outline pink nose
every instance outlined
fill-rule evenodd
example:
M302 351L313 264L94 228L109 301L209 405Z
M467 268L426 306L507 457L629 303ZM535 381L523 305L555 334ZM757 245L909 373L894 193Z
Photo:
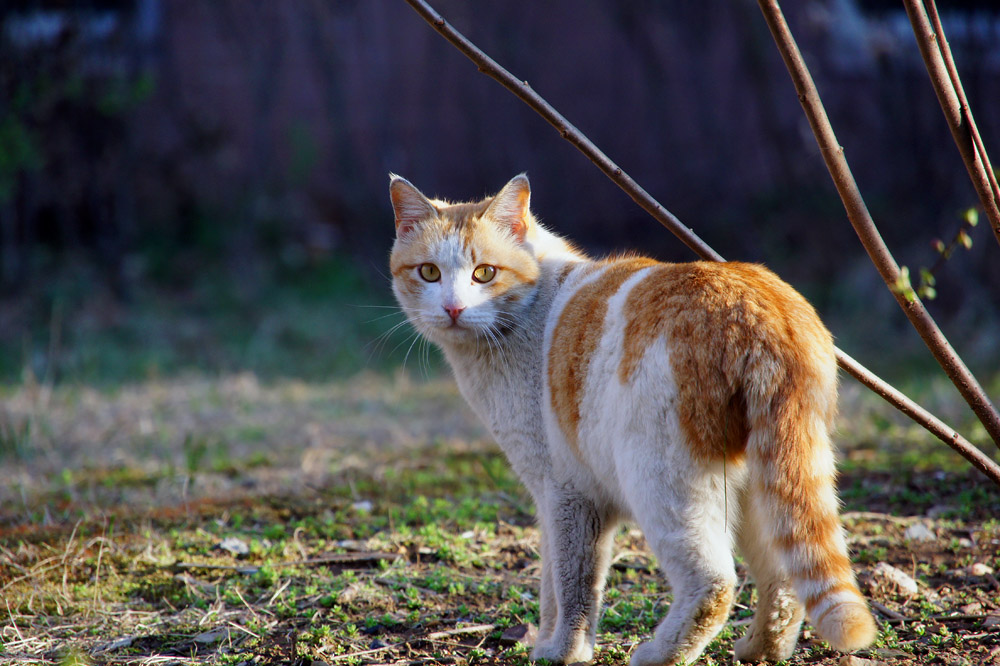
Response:
M458 318L465 308L463 305L462 307L455 305L444 305L443 307L450 317L453 322L457 322Z

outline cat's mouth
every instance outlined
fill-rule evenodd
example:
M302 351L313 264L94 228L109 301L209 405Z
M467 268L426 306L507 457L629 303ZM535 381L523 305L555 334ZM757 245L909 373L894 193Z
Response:
M477 331L477 327L472 323L464 321L460 317L457 321L449 319L441 320L434 325L434 330L450 338L463 338L476 335Z
M449 320L439 327L444 330L458 333L463 332L469 332L472 330L466 323L459 321Z
M481 317L475 316L466 316L471 313L464 313L455 319L449 316L439 316L435 313L431 316L424 318L422 327L424 334L436 337L440 342L449 341L454 342L467 341L478 337L483 334L484 324Z

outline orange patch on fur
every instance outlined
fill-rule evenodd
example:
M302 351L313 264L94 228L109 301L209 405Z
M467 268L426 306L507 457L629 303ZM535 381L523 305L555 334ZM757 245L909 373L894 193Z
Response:
M797 507L799 515L792 532L775 536L775 543L778 547L789 550L802 543L824 543L835 535L840 529L840 524L837 514L825 507L813 501L799 501L792 499L785 499L772 495L776 497L781 506L792 506ZM819 578L816 572L805 571L801 573L804 577ZM803 495L809 493L804 488ZM830 481L823 481L824 485Z
M821 593L810 596L804 600L804 606L810 614L814 608L824 599L831 595L843 592L849 592L857 596L860 603L864 601L853 582L846 582L844 583L837 583ZM815 623L821 623L823 616L810 619ZM839 604L828 609L823 615L838 607Z
M672 368L680 397L678 408L679 420L695 456L705 461L742 456L750 429L747 407L748 400L775 405L789 405L788 393L804 386L801 370L812 366L799 356L832 354L832 340L807 301L774 274L761 266L735 262L723 263L697 262L682 264L664 264L632 290L625 304L626 328L623 354L618 377L624 384L631 379L649 345L662 338L668 343Z
M578 431L582 393L591 357L603 332L603 325L607 310L607 301L629 277L639 270L657 264L654 260L643 258L628 258L607 263L604 272L593 281L578 289L566 304L555 327L549 352L548 375L551 405L563 433L571 449L578 454Z
M850 562L848 558L834 551L829 551L826 556L813 563L811 567L804 570L798 574L805 580L835 580L848 589L856 589ZM826 543L821 537L813 536L815 545Z

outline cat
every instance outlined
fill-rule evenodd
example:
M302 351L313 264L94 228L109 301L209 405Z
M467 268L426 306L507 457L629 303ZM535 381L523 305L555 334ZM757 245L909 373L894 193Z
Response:
M791 656L805 615L831 647L846 652L870 645L877 627L853 575L838 514L834 462L829 433L837 407L837 372L832 339L808 301L763 266L734 262L662 263L633 254L596 261L541 225L529 210L530 184L524 173L512 179L496 195L477 202L455 204L428 198L405 179L390 173L390 194L397 229L390 260L394 294L414 328L443 351L465 400L489 428L536 504L541 536L540 619L532 658L568 663L591 661L614 533L623 519L638 523L670 584L674 600L652 639L635 648L631 666L692 663L723 627L735 599L734 543L740 550L757 585L759 604L749 629L735 644L735 657L741 661L782 660Z

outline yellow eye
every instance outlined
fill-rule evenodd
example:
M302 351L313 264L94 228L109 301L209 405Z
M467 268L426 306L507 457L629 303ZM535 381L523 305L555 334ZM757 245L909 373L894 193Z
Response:
M491 265L480 265L473 271L473 279L479 283L488 283L496 277L497 269Z
M436 265L429 263L424 263L419 266L419 274L426 282L435 282L439 280L441 276L440 270Z

